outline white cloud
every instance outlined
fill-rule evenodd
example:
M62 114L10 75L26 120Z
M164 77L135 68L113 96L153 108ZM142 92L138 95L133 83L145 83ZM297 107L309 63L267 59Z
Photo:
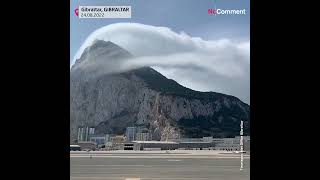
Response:
M107 41L111 41L127 50L135 56L135 58L121 62L120 69L126 69L141 66L151 66L167 77L175 80L179 83L194 90L207 91L213 91L236 96L248 104L250 100L250 44L249 40L244 42L234 42L228 39L212 40L204 40L198 37L192 37L183 32L179 33L174 32L166 27L158 27L133 23L116 23L100 28L91 34L80 48L73 59L72 63L81 56L84 49L88 46L96 39L101 39Z

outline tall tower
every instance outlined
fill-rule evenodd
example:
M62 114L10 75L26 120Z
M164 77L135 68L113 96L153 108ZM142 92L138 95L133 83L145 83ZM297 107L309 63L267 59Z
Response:
M136 139L137 128L135 127L127 127L126 132L127 141L135 141Z

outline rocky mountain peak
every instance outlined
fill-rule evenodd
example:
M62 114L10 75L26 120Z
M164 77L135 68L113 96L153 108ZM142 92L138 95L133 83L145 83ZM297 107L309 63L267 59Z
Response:
M101 61L110 61L119 59L130 58L134 56L129 52L123 48L116 44L110 41L99 40L97 39L93 41L91 45L86 48L83 52L80 58L76 60L74 66L72 67L76 67L84 63L101 63Z
M71 69L70 80L70 124L71 140L75 140L77 136L77 131L78 127L85 126L96 127L96 134L124 134L127 126L142 126L148 128L156 140L180 137L200 137L204 136L225 137L231 137L239 134L240 128L240 121L244 120L244 133L249 135L250 115L250 107L237 98L232 96L214 92L201 92L192 90L181 85L175 81L167 78L160 73L150 67L142 67L124 72L107 74L102 73L98 75L98 70L102 71L104 67L108 67L110 61L116 61L122 58L128 58L133 57L127 50L109 41L95 40L83 53L75 65L82 68ZM86 65L90 62L91 66Z

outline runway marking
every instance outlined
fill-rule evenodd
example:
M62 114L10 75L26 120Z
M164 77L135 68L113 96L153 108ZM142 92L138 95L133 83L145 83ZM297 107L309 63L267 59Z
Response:
M201 180L201 179L206 180L211 180L211 178L201 177L195 177L197 178L191 177L176 177L172 178L166 177L150 177L146 178L140 178L136 180L150 180L150 179L155 180L155 179L164 180L164 179L166 180L179 179L183 180L187 179L194 180L194 179ZM104 179L104 180L107 178L105 177L80 177L70 176L70 178L75 179ZM134 180L136 179L130 178L132 179L125 179L122 177L117 176L113 177L109 177L111 176L107 177L109 178L123 180Z
M125 180L140 180L140 178L125 178Z
M181 161L183 160L171 159L167 160L169 161L176 162Z
M115 167L122 167L129 166L142 167L146 165L75 165L76 168L77 166L84 167L88 167L92 166L97 167L101 166L102 167L110 167L108 166Z

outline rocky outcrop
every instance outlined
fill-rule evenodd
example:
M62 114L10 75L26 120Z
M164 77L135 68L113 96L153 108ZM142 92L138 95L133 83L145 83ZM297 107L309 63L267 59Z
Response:
M129 70L125 72L112 72L104 73L102 69L106 61L114 61L118 59L131 57L130 53L118 46L110 42L96 41L93 45L87 48L82 56L75 65L71 68L70 91L70 122L71 140L76 139L77 130L78 126L94 126L98 134L110 133L115 134L123 134L127 126L144 126L151 130L155 139L162 140L179 137L179 136L192 137L208 135L219 136L232 136L237 134L240 129L240 120L245 120L245 133L249 133L249 126L250 114L249 106L235 97L213 92L198 92L184 87L172 80L168 79L150 67L145 67ZM82 64L90 64L90 66L86 66Z

